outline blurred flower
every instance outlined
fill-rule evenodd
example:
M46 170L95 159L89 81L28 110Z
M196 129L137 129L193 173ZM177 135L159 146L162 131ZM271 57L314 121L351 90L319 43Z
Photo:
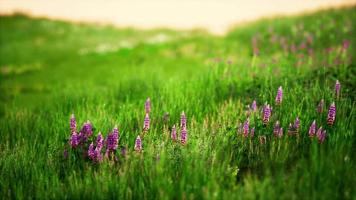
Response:
M335 92L337 99L339 97L341 86L340 82L337 80L336 79L335 88Z
M164 117L163 115L163 120L166 124L169 120L169 118L170 116L168 112L165 112Z
M135 151L140 152L142 151L142 141L140 137L141 136L137 136L136 140L135 141L135 148L134 146Z
M336 109L334 101L330 106L329 109L327 119L327 124L329 125L333 125L333 124L335 120L336 114Z
M151 105L150 98L147 98L146 102L145 103L145 111L146 113L150 113L151 109Z
M72 132L71 138L70 139L70 143L72 148L76 148L79 144L79 138L77 133L76 132Z
M321 114L323 111L324 103L324 99L321 99L321 100L318 105L317 108L317 112Z
M267 125L270 119L271 113L271 109L269 104L268 104L264 106L263 111L263 124L266 125Z
M283 93L282 86L280 86L277 91L276 99L275 100L277 105L280 105L282 103Z
M144 119L144 127L142 128L146 131L149 130L150 126L150 120L149 115L147 112Z
M244 137L248 137L249 131L249 119L248 119L244 122L243 129L243 135Z
M180 122L181 128L182 128L186 127L187 119L185 114L184 111L183 111L181 115Z
M293 126L291 122L289 125L288 131L288 135L293 136L293 135L297 135L298 132L294 125Z
M349 47L351 42L348 40L344 40L343 43L343 50L347 50Z
M254 100L251 105L251 108L254 113L257 109L257 107L256 100Z
M309 137L314 137L316 133L316 121L314 120L311 125L309 129Z
M187 131L185 125L182 129L181 134L181 142L184 146L187 142Z
M171 131L171 139L174 141L178 140L177 139L176 128L174 124Z
M266 136L259 136L259 140L260 144L266 144Z
M74 114L72 114L70 120L70 128L72 132L76 132L76 120Z
M252 139L254 136L255 131L255 127L253 127L252 129L251 127L250 136Z
M126 157L127 153L127 151L126 147L122 147L121 150L121 155L124 157Z

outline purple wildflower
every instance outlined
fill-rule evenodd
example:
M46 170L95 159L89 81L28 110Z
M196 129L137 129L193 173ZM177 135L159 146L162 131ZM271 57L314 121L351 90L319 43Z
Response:
M142 151L142 141L140 137L141 136L137 136L136 140L135 141L135 148L134 146L135 151L140 152Z
M325 139L326 135L326 130L324 130L320 127L316 135L317 135L317 136L319 143L323 143Z
M254 113L257 109L257 107L256 100L254 100L251 105L251 108Z
M270 119L271 113L271 109L269 104L268 104L264 106L263 111L263 124L266 125L267 125Z
M243 135L244 137L248 137L249 131L249 119L248 119L244 122L243 129Z
M318 105L317 107L317 111L320 115L323 111L324 103L324 99L321 99L321 100Z
M104 139L100 131L97 136L96 143L96 147L100 148L101 150L104 144Z
M80 138L85 141L85 140L93 134L92 126L89 120L88 121L84 123L80 132L81 134L80 133Z
M316 121L314 120L311 125L309 129L309 137L314 137L316 133Z
M150 120L149 115L147 112L144 119L144 128L143 126L144 131L148 131L150 127Z
M283 93L282 86L280 86L277 91L276 99L275 100L277 105L280 105L282 102L283 97Z
M76 148L79 144L79 138L77 133L75 132L73 132L70 139L70 143L72 148Z
M178 140L177 139L176 128L174 124L171 131L171 139L174 141Z
M118 145L118 129L115 127L113 130L113 132L107 136L107 142L106 140L107 146L107 153L113 152L117 149Z
M88 150L88 155L90 159L94 160L95 158L95 151L93 143L91 143Z
M72 132L76 132L76 126L77 128L76 121L74 114L72 114L70 120L70 128Z
M94 151L95 155L95 160L93 161L98 162L102 161L102 156L101 149L97 147L96 147Z
M327 124L329 125L333 125L334 121L335 121L336 113L336 107L334 102L330 105L327 118Z
M339 97L341 86L340 82L337 80L336 79L335 88L335 94L337 98Z
M184 126L181 132L181 142L184 146L187 142L187 131L185 126Z
M150 113L151 109L151 103L150 98L147 98L146 102L145 103L145 111L146 113Z
M181 128L182 128L186 127L187 119L185 114L184 111L183 111L181 115L180 122L180 124Z

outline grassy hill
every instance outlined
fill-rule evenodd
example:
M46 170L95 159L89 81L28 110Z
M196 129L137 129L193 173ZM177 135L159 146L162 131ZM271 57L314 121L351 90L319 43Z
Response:
M0 17L0 196L6 199L79 199L109 199L350 199L356 198L356 162L354 154L356 149L355 104L356 90L355 35L356 7L326 10L300 16L265 19L232 28L225 36L215 36L203 30L180 31L164 29L151 30L121 29L105 25L71 23L31 17L19 14ZM93 124L95 137L100 130L105 138L116 124L120 132L119 146L115 154L116 160L105 158L100 164L78 155L78 149L72 149L68 142L71 135L69 120L72 113L76 116L78 127L88 120ZM174 124L178 127L182 110L187 114L188 141L184 146L170 139L170 131ZM145 115L144 104L148 96L152 101L151 128L146 134L141 133ZM328 133L324 142L309 137L308 132L313 120ZM266 126L262 122L262 109L265 102L273 107L270 121ZM288 136L287 129L297 116L300 120L300 126L297 136ZM336 105L336 120L332 126L327 124L328 109L333 101ZM241 130L246 119L255 130L255 137L244 137ZM278 119L284 130L284 137L276 138L273 133L274 125ZM134 151L135 140L138 135L142 136L143 152L138 153ZM275 100L278 86L283 87L283 100L281 105L276 105ZM341 93L337 99L334 89L336 80L341 82ZM321 99L325 100L322 114L315 111ZM249 107L254 99L259 109L252 113ZM62 155L65 148L70 155L66 158ZM120 154L125 147L126 157Z

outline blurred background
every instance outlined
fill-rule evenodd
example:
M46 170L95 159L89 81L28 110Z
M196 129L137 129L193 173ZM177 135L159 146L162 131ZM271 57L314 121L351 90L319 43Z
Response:
M105 2L98 0L78 0L74 1L70 0L51 1L45 0L0 0L0 14L8 14L18 12L26 13L35 16L43 16L52 18L79 21L87 21L114 24L118 26L128 26L138 28L150 28L165 27L179 29L205 28L214 33L219 34L225 33L231 25L238 23L254 20L263 17L269 17L279 15L289 15L324 8L336 7L353 4L356 0L300 0L296 1L292 0L251 0L247 1L241 0L152 0L148 1L144 0L106 0Z

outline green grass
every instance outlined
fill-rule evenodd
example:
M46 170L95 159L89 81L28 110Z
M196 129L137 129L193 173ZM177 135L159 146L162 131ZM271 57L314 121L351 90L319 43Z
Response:
M232 29L226 36L218 37L201 30L186 31L117 29L113 27L88 24L73 24L65 22L17 15L0 17L0 197L4 199L211 199L356 199L356 156L356 103L355 26L356 16L355 7L327 10L301 16L264 19ZM79 125L89 119L94 125L95 135L100 131L106 136L116 124L120 130L120 147L128 147L127 159L120 156L117 162L107 160L97 165L78 156L71 149L69 158L64 160L63 151L70 137L69 120L71 113L75 114ZM255 138L247 139L237 133L239 124L246 120L246 108L255 98L260 109L266 101L273 106L271 122L266 127L262 125L259 112L250 117L251 125L256 127ZM182 110L188 115L188 143L185 147L168 139L170 127L178 123ZM135 138L141 133L144 115L144 102L148 96L152 100L151 128L143 140L143 154L133 152ZM301 121L301 127L298 138L286 135L281 139L275 139L272 132L275 121L279 119L285 131L298 115ZM307 46L313 49L313 55L309 55L307 49L299 50L294 53L286 52L277 44L270 41L274 36L286 38L288 45L306 43L308 34L313 36L313 42ZM314 119L327 130L327 138L323 144L309 138L308 129ZM336 101L337 113L335 124L331 127L326 124L327 110L332 101ZM279 85L284 89L284 98L281 107L275 106L274 99ZM334 83L339 79L342 85L340 99L334 97ZM314 110L321 98L325 99L324 113L320 115ZM254 57L251 42L253 37L257 38L260 54ZM342 44L344 40L352 41L350 47L343 52ZM266 145L260 145L258 137L263 135L267 137ZM171 117L166 123L162 118L167 111ZM333 51L326 53L326 49L332 47Z

